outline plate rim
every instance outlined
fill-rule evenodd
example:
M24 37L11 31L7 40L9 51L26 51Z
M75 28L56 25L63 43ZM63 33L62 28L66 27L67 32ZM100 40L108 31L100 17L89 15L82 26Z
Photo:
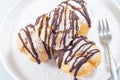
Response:
M9 8L8 12L6 14L0 24L1 28L0 29L0 33L2 29L3 30L4 27L3 27L7 19L10 14L18 4L22 1L24 0L16 0L16 2L10 7L12 8ZM3 66L6 71L10 77L16 80L19 80L17 76L12 72L11 72L7 66L6 65L2 56L1 57L2 54L1 55L0 53L0 59ZM3 34L0 34L0 38L1 36ZM2 53L2 51L1 49L0 52Z

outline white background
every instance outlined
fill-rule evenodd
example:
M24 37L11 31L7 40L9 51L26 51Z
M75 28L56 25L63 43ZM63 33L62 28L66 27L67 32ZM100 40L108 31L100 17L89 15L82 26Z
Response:
M0 23L1 23L5 16L9 11L9 9L13 6L11 5L15 5L13 4L18 0L0 0ZM0 80L13 80L12 77L9 77L11 76L7 73L2 64L0 60ZM117 1L120 3L120 0ZM120 72L120 71L119 69L119 74ZM117 76L120 76L120 74L119 75ZM119 78L119 80L120 80L120 79Z

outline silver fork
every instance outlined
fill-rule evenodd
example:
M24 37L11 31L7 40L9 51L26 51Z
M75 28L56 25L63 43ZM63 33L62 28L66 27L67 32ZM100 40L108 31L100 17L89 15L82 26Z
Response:
M100 20L99 21L99 29L98 27L99 33L99 37L100 41L104 46L107 50L107 54L109 58L110 68L113 79L114 80L118 80L116 68L115 63L113 59L112 54L110 52L109 43L110 43L112 39L112 35L110 30L109 27L107 19L103 20L104 19Z

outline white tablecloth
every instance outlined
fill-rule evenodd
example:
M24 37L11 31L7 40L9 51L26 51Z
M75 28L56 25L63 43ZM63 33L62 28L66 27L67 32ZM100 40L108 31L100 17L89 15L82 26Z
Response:
M14 3L18 0L0 0L0 22L1 22L9 10L12 6L13 4L14 6ZM12 78L7 72L4 68L0 60L0 80L14 80ZM118 71L118 76L120 77L120 69ZM118 0L118 3L120 3L120 0ZM119 80L120 80L120 79L119 77ZM111 78L110 80L112 80Z

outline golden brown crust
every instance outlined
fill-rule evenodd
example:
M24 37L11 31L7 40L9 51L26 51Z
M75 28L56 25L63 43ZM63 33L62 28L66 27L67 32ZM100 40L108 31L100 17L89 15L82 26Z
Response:
M94 67L93 65L92 65L88 62L87 62L84 64L83 65L77 74L76 78L77 76L77 78L82 77L84 77L91 74ZM61 68L61 69L67 73L73 76L74 76L74 72L75 74L74 70L73 72L69 72L69 71L71 67L68 63L68 65L65 65L63 62Z
M82 77L84 77L91 74L93 69L99 66L99 65L101 61L101 57L100 53L95 54L92 58L91 58L84 64L83 65L80 69L78 73L77 74L77 78ZM71 65L67 64L66 66L63 62L65 61L63 60L62 64L61 69L62 70L71 75L74 76L74 70L73 72L69 72L69 71L71 67ZM56 62L58 63L57 59Z
M86 6L84 1L80 1L68 0L69 1L65 1L58 5L58 7L48 13L43 15L39 17L38 18L36 21L36 29L39 35L42 40L43 41L52 48L56 49L57 50L64 49L65 47L65 46L69 45L70 41L74 38L72 37L78 36L82 36L80 35L86 36L88 32L90 27L91 27L91 22L89 16L87 12ZM75 4L72 4L73 3Z
M19 32L19 34L17 38L17 45L21 53L25 53L23 54L27 55L28 58L32 61L36 62L36 58L38 58L39 61L42 62L49 59L45 49L43 45L42 40L38 37L36 31L35 33L34 29L29 27L31 25L29 25L25 27L28 27L29 32L31 39L32 44L33 42L33 48L35 49L35 53L36 52L38 57L33 57L35 56L33 50L32 49L32 45L31 47L30 41L26 32L26 29L21 29Z
M80 37L77 41L76 38L73 42L73 44L70 49L60 51L62 52L60 53L64 55L58 55L58 57L56 59L56 63L57 63L59 68L60 68L64 71L74 76L75 77L83 77L88 75L91 74L93 69L97 67L98 67L99 63L100 65L101 60L101 56L100 52L97 47L96 44L90 41L85 37L81 36L83 37ZM77 51L75 54L74 52L77 50Z
M79 26L81 26L78 32L78 35L81 36L82 35L83 36L87 35L88 32L90 28L89 28L87 23L79 23L78 22Z
M91 22L89 16L87 12L86 6L84 0L67 0L58 5L58 7L46 14L44 14L37 19L35 25L29 25L19 31L17 40L17 44L19 49L21 53L23 53L29 57L31 61L38 62L38 63L43 62L49 59L56 53L55 55L57 55L56 59L56 63L57 63L59 68L60 68L64 71L72 75L76 78L79 77L83 77L87 75L91 74L92 70L97 67L100 63L101 61L101 57L100 52L95 43L91 41L90 41L85 37L83 36L86 36L91 26Z

